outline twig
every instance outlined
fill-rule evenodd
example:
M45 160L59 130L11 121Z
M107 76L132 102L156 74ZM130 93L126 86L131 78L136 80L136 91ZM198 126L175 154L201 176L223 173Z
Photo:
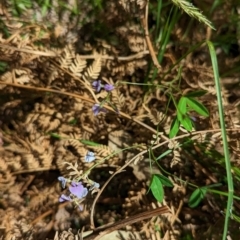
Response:
M148 47L152 60L154 64L159 71L163 69L162 68L159 64L158 60L155 54L154 47L153 49L152 43L149 36L148 25L148 1L145 7L145 16L141 18L141 22L145 33L145 37Z
M32 226L34 225L42 219L50 215L54 212L51 208L50 210L49 210L46 212L42 214L35 219L30 223Z
M177 219L180 213L183 206L183 202L184 204L183 200L180 200L179 206L177 211L175 215L174 216L174 217L171 221L171 226L173 226L173 225Z
M56 57L58 56L58 54L52 51L45 52L37 50L33 50L25 48L19 48L5 44L0 44L0 48L4 48L16 51L21 52L29 53L41 56ZM100 55L102 59L111 60L126 61L130 61L132 60L141 58L146 55L150 53L148 52L150 51L146 50L135 54L127 56L120 56L118 57L106 55ZM91 54L93 55L78 55L83 59L94 59L99 56L95 54Z
M105 55L101 55L101 58L104 59L109 60L113 60L115 59L119 61L130 61L136 59L138 59L144 56L145 55L149 54L149 52L150 51L147 50L131 55L125 57L121 56L117 57L116 55L116 57ZM94 55L79 55L80 58L85 59L95 59L96 57L96 55L92 54Z
M89 98L81 96L77 94L66 92L65 92L58 90L48 88L36 87L24 85L13 83L1 82L0 80L0 84L5 85L21 88L33 90L37 91L50 92L65 95L83 100L90 103L94 104L97 103L93 100ZM119 110L118 114L123 117L133 121L147 129L151 131L152 133L157 134L157 131L149 126L138 120L120 111ZM116 112L112 107L105 105L104 104L104 108L110 111L115 112Z
M21 189L20 194L21 195L25 192L34 179L35 179L36 175L29 175L29 176L26 183L24 185Z
M126 226L149 218L163 214L170 212L169 208L167 206L163 206L152 210L148 210L142 213L138 214L113 224L109 226L109 225L105 227L105 226L100 227L93 230L93 233L89 236L83 239L86 240L93 240L91 239L97 240L101 238L105 235Z
M33 90L37 91L50 92L64 95L80 99L90 103L94 104L97 103L93 100L89 98L81 96L77 94L66 92L61 91L48 88L36 87L24 85L13 83L1 82L0 80L0 84L5 85L16 87L20 88ZM213 130L208 130L198 131L192 132L178 136L172 139L170 139L166 136L162 135L159 135L166 141L162 143L167 144L170 140L175 140L179 139L193 135L195 135L203 133L218 132L222 130L220 129L211 129ZM133 121L151 131L152 133L157 134L157 131L149 126L138 120L120 111L119 110L118 114L123 117ZM107 105L103 107L110 111L115 112L117 112L109 106L108 107ZM240 128L233 128L231 129L225 129L228 131L240 131ZM163 144L161 143L153 147L152 149L155 149L161 145Z
M172 220L171 218L171 224L170 222L171 228L173 226L179 215L182 209L183 205L183 200L180 200L179 206L177 211L173 218ZM169 239L168 238L170 232L169 231L169 229L168 229L165 234L163 238L163 240L165 239Z
M54 57L58 56L56 55L58 54L50 51L46 52L35 50L27 49L23 48L19 49L19 48L3 44L0 44L0 48L5 48L16 51L22 52L29 53L41 56Z
M36 218L30 223L32 226L34 225L41 220L46 217L54 213L54 209L51 209L47 211ZM68 201L63 203L62 203L57 207L60 208L64 208L67 204L72 203Z

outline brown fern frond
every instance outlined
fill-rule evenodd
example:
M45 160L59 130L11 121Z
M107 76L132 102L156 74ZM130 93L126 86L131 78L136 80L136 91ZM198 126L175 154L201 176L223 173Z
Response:
M66 69L68 69L72 64L72 60L74 59L75 55L71 46L69 46L65 48L62 54L58 60L60 64L60 67Z
M93 146L92 148L96 154L96 156L102 157L106 157L113 153L113 152L114 151L107 146L103 145L99 145L97 146Z
M83 77L86 81L93 80L97 79L100 73L102 65L101 67L101 58L100 56L96 56L96 58L93 62L86 70Z
M46 204L49 199L49 196L55 192L56 191L55 187L46 188L46 189L39 191L35 186L34 189L27 192L29 194L30 198L30 200L29 205L30 209L34 210L38 210L42 205Z
M147 3L147 1L145 0L120 0L119 3L124 9L125 11L133 14L138 14L136 15L140 14L141 10L143 10Z
M81 77L82 75L83 70L87 65L87 61L83 59L77 54L73 60L72 64L69 66L69 70L75 75L73 76Z

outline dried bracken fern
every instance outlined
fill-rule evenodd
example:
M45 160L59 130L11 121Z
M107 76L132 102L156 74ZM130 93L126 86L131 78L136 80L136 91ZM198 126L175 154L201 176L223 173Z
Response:
M150 194L146 194L148 188L147 184L153 174L163 174L174 171L174 176L171 180L174 186L172 190L166 189L163 204L169 206L169 213L127 227L136 239L161 239L156 227L160 228L166 239L178 239L190 222L187 204L182 210L181 205L191 193L179 179L187 182L191 180L196 186L218 182L223 169L221 136L219 130L219 117L217 113L216 91L214 86L212 69L206 65L206 53L196 59L191 53L182 63L181 84L175 79L178 73L172 65L179 57L179 52L171 52L171 47L167 48L163 65L163 73L169 72L164 76L157 75L146 91L137 84L143 82L148 70L148 52L142 27L133 17L143 16L147 2L143 0L122 1L106 1L106 11L101 14L108 39L99 32L94 32L96 28L86 25L86 29L81 29L84 20L91 23L94 17L89 14L93 7L87 0L78 2L87 11L80 14L78 19L74 18L74 13L69 10L75 7L75 1L67 1L69 8L61 10L59 1L52 1L46 15L41 14L41 9L36 2L24 14L24 19L28 19L35 14L37 21L50 21L54 25L47 28L42 24L27 24L15 21L11 11L12 1L7 1L8 7L1 2L0 13L9 34L1 33L0 38L0 60L6 62L7 66L0 76L1 101L0 112L1 141L0 145L0 182L1 196L0 203L4 209L0 211L1 225L5 230L5 239L36 239L37 235L43 240L46 236L41 231L48 233L52 229L63 232L56 234L55 239L81 239L81 232L67 230L73 222L88 229L91 208L94 195L89 194L86 199L83 212L77 212L70 203L59 205L58 200L61 193L60 186L56 180L59 175L72 179L81 179L86 185L90 186L89 178L98 181L101 187L115 171L133 159L133 163L124 171L114 177L100 197L96 209L95 221L100 225L131 216L136 213L156 207L157 204ZM168 136L172 120L175 116L176 110L169 102L169 95L173 95L176 101L184 94L195 90L207 90L206 94L199 99L210 111L210 118L195 117L195 130L201 132L189 134L181 127L179 135L183 134L185 138L169 141ZM224 104L232 162L238 167L240 154L239 133L233 129L239 129L239 121L238 104L229 102L231 91L224 87L222 94ZM207 219L218 214L222 207L219 202L214 203L214 208L210 211L208 207L212 201L209 196L203 204L205 210L201 220L197 214L191 213L196 229L201 228L200 222L207 223ZM104 84L114 85L114 91L96 93L90 84L100 78ZM112 105L108 105L108 112L94 116L92 109L93 104L101 101L106 98ZM95 153L95 162L87 163L85 157L89 150ZM155 134L138 125L140 121L157 130ZM149 150L153 154L151 159L145 155L134 158L140 152ZM212 173L205 165L211 161L217 173ZM153 159L165 155L157 161L165 171L160 171ZM12 87L11 84L30 88L25 90ZM114 37L112 40L109 29L114 29ZM154 72L150 70L149 79L154 76ZM174 33L177 39L183 36L178 33ZM134 148L126 152L122 149L130 147ZM32 229L27 224L34 221ZM129 118L123 117L122 113L129 115ZM179 146L186 141L186 147ZM116 209L111 208L116 202ZM181 1L188 7L193 7ZM194 120L195 113L191 112Z
M131 1L124 0L120 0L119 3L124 9L126 11L130 13L140 14L138 13L146 6L147 2L146 0L129 0Z

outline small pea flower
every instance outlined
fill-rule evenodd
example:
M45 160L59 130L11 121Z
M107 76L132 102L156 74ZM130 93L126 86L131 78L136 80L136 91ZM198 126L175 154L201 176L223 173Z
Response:
M94 152L88 151L85 157L85 162L88 162L89 163L95 160L95 156Z
M111 91L115 88L114 87L112 84L105 84L104 87L105 90L107 91Z
M97 80L93 82L92 84L93 88L97 91L95 92L100 92L102 86L101 81L102 80Z
M92 83L93 88L97 91L95 92L100 92L101 88L104 88L107 92L108 90L108 92L113 90L114 88L115 87L111 84L104 84L106 85L101 84L101 80L97 80Z
M88 193L88 192L87 188L84 187L81 182L72 182L70 187L69 188L70 193L76 197L76 198L81 199L85 197ZM64 194L63 193L59 199L59 202L69 201L73 201L73 199L69 196L67 196Z
M93 112L95 116L100 112L106 112L106 109L105 109L98 104L94 104L92 108Z
M87 188L83 187L83 186L81 182L75 183L77 182L72 182L71 186L69 187L69 191L79 199L80 199L86 196L88 192Z
M59 179L58 180L61 182L62 188L65 188L67 180L63 177L61 176L57 178Z

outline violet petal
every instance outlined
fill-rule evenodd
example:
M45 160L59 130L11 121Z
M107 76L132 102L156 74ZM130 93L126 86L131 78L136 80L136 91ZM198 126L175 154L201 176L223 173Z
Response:
M70 192L78 198L80 199L86 196L88 192L87 188L83 187L82 183L78 183L78 185L75 185L75 182L73 186L72 184L69 188Z
M93 82L92 84L93 88L97 91L95 92L100 92L102 85L101 84L101 80L97 80Z
M72 201L72 199L70 197L63 194L62 194L59 199L59 202Z
M105 90L107 91L111 91L115 88L114 87L112 84L105 84L104 87Z

